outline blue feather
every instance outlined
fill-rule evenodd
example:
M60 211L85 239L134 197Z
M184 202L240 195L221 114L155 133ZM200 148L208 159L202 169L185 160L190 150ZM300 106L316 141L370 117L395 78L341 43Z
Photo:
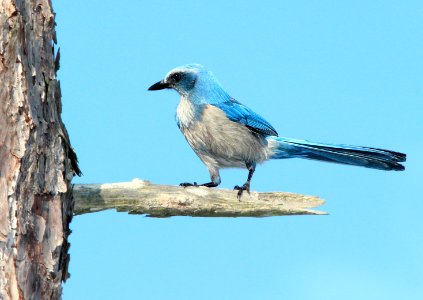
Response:
M270 157L273 159L280 159L297 157L325 161L360 166L370 168L385 170L393 170L400 171L404 170L404 166L399 163L406 161L406 155L402 153L383 149L368 147L357 146L341 144L319 143L282 137L269 137L268 141L274 141L277 143L274 149L274 154Z
M231 98L230 100L223 102L211 104L221 109L231 121L238 122L245 125L251 130L257 133L269 136L278 136L277 132L265 119L250 109L234 99Z

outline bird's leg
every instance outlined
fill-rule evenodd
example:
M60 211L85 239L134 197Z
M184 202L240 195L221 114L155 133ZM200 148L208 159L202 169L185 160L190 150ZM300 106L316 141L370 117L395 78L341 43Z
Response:
M248 175L247 181L242 186L238 186L238 185L234 187L234 190L238 190L237 196L238 200L240 200L244 190L250 193L250 183L255 170L256 164L247 162L246 165L249 172Z
M209 187L209 188L213 187L217 187L220 183L221 181L218 170L212 169L213 170L209 170L211 179L211 182L209 182L201 184L197 184L196 182L192 183L184 182L186 183L181 183L180 186L186 187L193 186L197 186L195 187L202 186Z

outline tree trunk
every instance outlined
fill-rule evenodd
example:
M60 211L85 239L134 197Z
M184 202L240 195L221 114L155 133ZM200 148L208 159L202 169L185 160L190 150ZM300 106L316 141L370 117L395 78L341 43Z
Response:
M50 0L0 0L0 199L0 299L57 299L61 297L61 282L68 278L67 267L69 259L67 238L70 232L68 225L72 217L73 202L70 182L75 172L79 173L76 158L70 146L67 133L61 120L61 102L60 85L56 78L56 73L58 66L58 55L54 56L55 32L55 22Z

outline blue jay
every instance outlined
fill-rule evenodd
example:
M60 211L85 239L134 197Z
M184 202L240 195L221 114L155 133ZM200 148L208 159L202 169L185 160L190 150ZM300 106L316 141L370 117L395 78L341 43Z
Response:
M398 162L403 162L407 159L405 154L388 150L367 147L313 142L283 137L278 137L277 131L262 117L229 95L209 70L198 64L188 64L171 70L164 79L149 87L150 91L166 89L175 89L180 95L180 100L176 113L177 124L190 146L206 166L210 174L211 181L203 184L191 183L181 183L180 186L197 186L216 187L222 182L219 173L220 168L246 168L248 172L247 181L242 185L233 187L238 191L237 196L239 200L244 190L249 193L251 180L257 164L270 159L303 158L359 166L376 169L401 171L406 168Z

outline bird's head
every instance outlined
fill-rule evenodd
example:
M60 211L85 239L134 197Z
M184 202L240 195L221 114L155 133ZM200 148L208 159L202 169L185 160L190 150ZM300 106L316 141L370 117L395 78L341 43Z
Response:
M168 72L164 79L150 86L148 90L152 91L164 89L174 89L182 96L188 96L192 102L206 102L208 98L227 98L228 96L212 73L207 69L201 65L197 64L189 64L175 68Z
M175 68L168 72L164 79L150 86L148 90L152 91L156 90L167 89L172 89L176 90L179 94L183 95L187 95L193 90L195 86L197 81L201 75L208 72L204 67L198 64L190 64Z

